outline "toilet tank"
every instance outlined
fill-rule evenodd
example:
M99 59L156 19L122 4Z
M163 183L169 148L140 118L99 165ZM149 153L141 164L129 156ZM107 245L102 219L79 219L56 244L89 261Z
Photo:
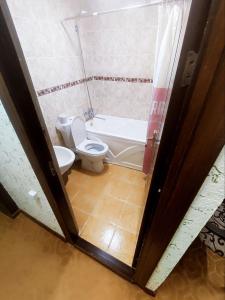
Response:
M71 132L71 125L74 118L74 116L69 117L64 114L60 114L57 119L56 126L57 130L59 130L63 138L63 140L65 144L65 146L73 151L75 151L75 146Z

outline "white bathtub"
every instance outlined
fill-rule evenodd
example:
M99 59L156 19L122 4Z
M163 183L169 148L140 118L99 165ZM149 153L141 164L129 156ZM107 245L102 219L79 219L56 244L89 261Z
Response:
M112 163L132 168L139 170L142 170L146 140L147 128L147 121L135 120L134 119L122 118L104 115L97 115L94 119L86 122L86 127L88 134L88 138L95 140L99 140L104 142L109 146L109 150L106 157L106 161Z

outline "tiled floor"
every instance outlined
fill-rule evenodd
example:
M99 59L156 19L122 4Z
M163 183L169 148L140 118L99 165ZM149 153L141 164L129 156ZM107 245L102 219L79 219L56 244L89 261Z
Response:
M224 280L225 260L197 243L193 244L180 262L165 282L159 289L155 299L148 295L135 285L128 282L78 250L71 245L62 241L23 215L19 215L16 219L12 220L0 213L0 300L7 300L106 300L199 300L224 300Z
M131 266L143 214L145 202L145 177L142 172L119 166L106 163L104 172L100 174L95 174L78 168L72 170L66 187L75 215L78 224L80 236L91 243L129 265Z

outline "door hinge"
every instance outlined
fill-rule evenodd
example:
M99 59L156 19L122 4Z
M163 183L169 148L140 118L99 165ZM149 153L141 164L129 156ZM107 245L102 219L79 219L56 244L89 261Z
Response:
M56 176L57 175L56 171L54 167L54 165L52 161L49 161L48 163L50 171L52 175L52 176Z
M194 52L196 51L190 50L192 51L188 51L185 66L184 71L182 77L181 83L181 87L189 86L191 82L194 72L198 57L198 53Z

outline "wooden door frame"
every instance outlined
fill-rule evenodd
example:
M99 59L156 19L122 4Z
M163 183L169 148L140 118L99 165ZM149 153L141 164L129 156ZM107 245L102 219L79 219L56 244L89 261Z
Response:
M77 227L70 203L64 189L63 180L60 174L54 151L53 151L47 129L44 122L42 114L37 103L37 97L29 74L18 38L6 3L3 0L0 4L0 32L1 54L3 58L0 62L0 75L1 99L8 115L34 171L46 196L66 239L71 242L76 238L78 231Z
M146 253L155 247L150 242L152 233L151 228L154 228L156 216L163 209L162 192L160 196L157 189L165 187L166 179L170 165L173 160L173 154L182 126L184 116L187 112L187 108L191 99L191 92L194 88L194 81L187 95L188 88L180 89L180 82L185 64L186 56L186 51L190 48L184 43L179 64L164 130L157 158L151 186L149 194L136 254L136 258L138 258L137 253L141 253L140 258L136 260L133 268L129 267L87 242L78 237L78 231L68 197L65 192L64 186L44 121L39 107L38 102L18 39L5 1L2 0L0 12L0 43L4 47L0 48L4 56L4 61L0 61L1 83L3 90L4 96L2 100L6 110L28 157L41 185L52 208L67 240L83 251L125 278L135 282L144 288L149 277L166 247L165 242L156 255L147 258ZM209 16L210 0L193 0L192 11L198 7L198 3L204 1L206 4L204 12L201 12L201 23L197 24L199 40L197 44L200 46L207 22L210 28L210 17L213 24L219 1L215 0ZM173 141L168 142L168 134L172 133ZM168 240L173 236L173 230L169 231ZM188 23L189 31L193 29L193 24ZM186 95L185 101L180 106L180 98L184 99ZM200 56L198 72L200 69L202 59ZM177 220L182 219L183 215L182 212ZM199 112L205 104L201 103ZM165 162L165 153L167 153L167 159ZM190 200L186 201L186 207ZM174 115L179 118L174 119ZM196 69L196 77L198 73Z

